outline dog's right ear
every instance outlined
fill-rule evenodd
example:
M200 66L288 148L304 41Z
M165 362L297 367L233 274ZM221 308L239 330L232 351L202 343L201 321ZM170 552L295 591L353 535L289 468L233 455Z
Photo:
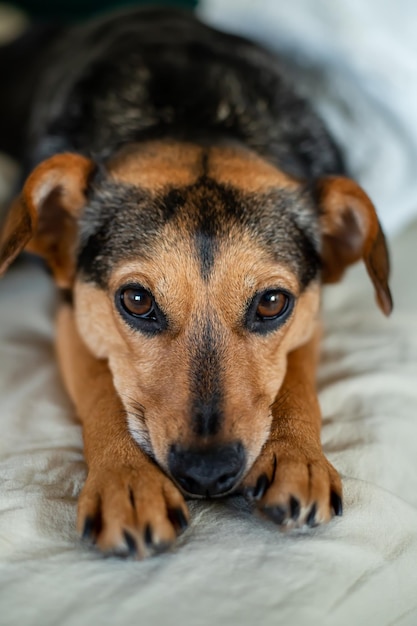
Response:
M70 287L75 271L75 250L77 234L77 220L86 202L86 190L89 179L95 167L92 161L80 155L65 153L54 156L40 164L29 176L19 197L13 202L0 232L0 276L4 273L9 265L24 248L45 258L51 268L58 286Z

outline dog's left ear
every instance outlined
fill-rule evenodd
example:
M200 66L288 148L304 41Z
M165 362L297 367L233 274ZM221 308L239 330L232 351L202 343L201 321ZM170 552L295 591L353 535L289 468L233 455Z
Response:
M357 183L347 178L330 176L318 180L316 187L317 197L319 205L322 241L323 282L331 283L339 280L348 266L361 259L364 261L368 273L375 288L377 303L386 316L391 313L393 304L388 282L389 272L389 257L384 234L379 223L375 209L370 199Z
M77 237L77 219L86 203L85 191L91 174L94 168L94 162L80 155L67 153L54 156L40 164L29 176L20 195L11 206L0 233L0 276L4 273L9 265L24 248L45 258L51 268L58 286L67 287L71 285L75 269L75 249Z

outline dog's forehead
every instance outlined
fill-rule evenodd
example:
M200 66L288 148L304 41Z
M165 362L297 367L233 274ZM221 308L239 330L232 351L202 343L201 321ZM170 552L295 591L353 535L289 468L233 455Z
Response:
M235 302L240 303L262 289L274 286L280 286L295 293L299 292L299 282L296 274L289 263L275 260L248 234L246 238L239 232L230 231L230 242L220 238L215 245L210 265L201 250L201 242L197 241L193 237L181 238L175 223L167 223L162 230L161 237L154 240L152 247L152 255L137 255L122 259L113 266L109 279L110 291L116 291L121 284L138 283L151 291L160 301L165 303L171 300L178 303L182 302L186 310L191 308L191 302L199 302L200 310L207 310L223 301L225 312L230 308L233 312Z
M305 287L316 275L319 267L318 253L319 241L315 207L306 199L302 185L251 152L229 146L206 147L189 144L152 142L143 146L126 148L107 164L108 175L92 187L88 204L80 221L79 268L88 280L104 285L112 269L124 261L139 259L155 261L155 257L162 249L171 255L171 264L181 266L179 250L186 250L190 259L197 261L203 278L207 278L218 263L228 257L230 262L244 258L263 257L264 263L273 262L289 266ZM242 248L250 254L236 255Z

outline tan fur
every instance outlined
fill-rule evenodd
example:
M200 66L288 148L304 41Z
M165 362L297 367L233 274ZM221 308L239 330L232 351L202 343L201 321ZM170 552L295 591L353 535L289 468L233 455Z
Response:
M269 187L280 188L297 189L300 181L298 181L272 165L251 151L240 147L223 146L223 147L212 147L209 154L209 169L208 174L220 183L232 185L246 192L254 192L265 193Z
M12 203L10 207L4 223L0 232L0 276L3 275L9 266L31 238L36 220L36 215L31 207L27 207L21 198L16 198Z
M130 145L120 151L108 164L108 169L112 176L121 182L139 186L145 189L154 191L169 185L185 186L194 183L201 174L201 157L203 149L192 144L181 144L177 142L153 141L147 143Z
M236 146L211 147L206 150L196 145L171 141L152 141L141 144L133 144L122 150L108 164L108 170L116 180L154 191L170 186L182 186L194 184L202 174L202 158L204 151L207 155L207 175L220 183L232 185L246 192L265 192L269 187L290 188L296 189L298 182L249 150Z
M75 266L75 249L77 230L76 220L86 201L84 193L88 178L94 166L91 160L79 155L69 154L59 154L40 164L30 175L20 196L13 202L0 235L0 275L4 272L20 251L24 248L45 258L52 270L57 284L62 287L69 287L72 283Z

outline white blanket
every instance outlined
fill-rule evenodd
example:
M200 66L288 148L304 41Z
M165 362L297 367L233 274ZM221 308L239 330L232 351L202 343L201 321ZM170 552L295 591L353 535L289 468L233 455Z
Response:
M389 320L384 319L373 303L372 290L363 268L355 268L342 285L326 290L323 361L319 372L320 398L324 416L323 439L326 454L343 475L345 514L325 527L284 535L271 524L253 517L241 501L192 504L193 524L171 552L140 563L103 557L81 545L75 533L76 500L85 476L80 429L60 382L53 353L53 318L55 298L51 282L41 269L22 258L0 283L0 625L53 626L131 625L232 626L322 625L417 626L417 283L414 271L417 263L417 221L392 242L395 312ZM345 19L353 6L359 8L359 2L343 3ZM385 210L398 207L387 191ZM292 3L275 2L288 15ZM343 118L329 99L329 110L335 109L334 120ZM385 171L380 161L379 180L385 185ZM363 143L378 141L364 131ZM399 153L402 134L393 134ZM310 28L325 28L319 17ZM407 192L414 194L411 182L404 190L404 205ZM308 2L297 2L308 12ZM223 1L224 9L235 3ZM317 0L310 6L326 4ZM399 118L398 129L406 121Z

